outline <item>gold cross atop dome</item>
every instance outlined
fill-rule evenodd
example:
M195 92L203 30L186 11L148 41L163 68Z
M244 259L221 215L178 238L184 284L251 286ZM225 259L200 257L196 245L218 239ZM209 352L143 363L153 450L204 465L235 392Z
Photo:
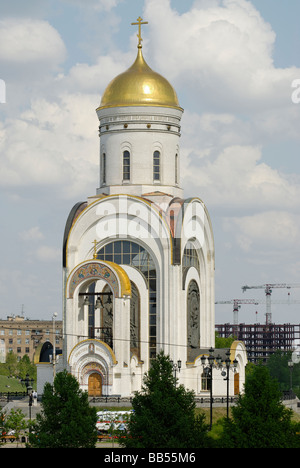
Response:
M142 52L142 43L141 26L149 22L144 22L140 16L132 25L138 25L138 51L136 59L132 66L127 70L114 78L109 84L102 95L101 102L98 110L106 108L135 106L149 106L170 107L182 110L179 104L176 92L170 83L162 76L151 69L144 59Z
M135 23L131 23L131 25L138 25L138 32L137 36L139 40L138 47L138 48L142 48L142 42L143 40L141 34L141 26L149 23L147 22L143 22L143 20L140 16Z

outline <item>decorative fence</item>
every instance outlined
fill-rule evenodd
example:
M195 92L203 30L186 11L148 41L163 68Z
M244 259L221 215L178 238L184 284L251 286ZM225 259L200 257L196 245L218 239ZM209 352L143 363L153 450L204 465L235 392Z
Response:
M95 403L110 404L115 403L121 406L127 406L132 403L133 397L108 396L102 396L98 397L92 397L89 399L90 403ZM210 405L210 396L203 397L195 396L195 404L201 406L201 405L205 406ZM212 398L212 404L226 405L227 403L227 396L217 396ZM296 396L293 392L287 391L288 392L283 392L282 397L282 401L288 400L292 400L296 398ZM229 405L237 404L238 396L232 396L228 398L228 399Z
M0 402L9 402L9 401L22 399L27 396L28 396L26 391L24 392L1 392L0 395Z
M122 404L127 405L132 403L133 397L108 396L100 396L98 397L92 397L89 399L90 403L103 403L107 404L116 403L122 406ZM210 404L210 396L206 397L195 397L195 403L200 405L203 404L203 405ZM213 397L212 402L214 404L227 404L227 397ZM237 396L233 397L229 397L228 402L232 404L236 403L238 397Z

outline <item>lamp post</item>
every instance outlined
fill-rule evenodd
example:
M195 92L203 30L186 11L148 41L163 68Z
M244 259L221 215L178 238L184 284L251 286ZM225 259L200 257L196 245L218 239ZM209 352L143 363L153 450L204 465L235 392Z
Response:
M33 389L32 387L28 387L29 399L29 419L31 422L31 410L33 399Z
M32 385L34 381L34 379L29 379L29 374L26 374L26 378L25 379L21 379L21 383L25 385L26 386L27 394L28 396L29 394L29 420L31 420L31 410L33 397L32 396L32 392L33 388Z
M230 351L228 350L226 354L227 356L227 357L224 362L226 367L227 372L224 371L223 370L221 375L226 377L223 379L227 381L227 418L229 418L229 372L231 368L232 370L230 357ZM233 371L235 372L238 362L236 359L234 359L233 364Z
M210 386L210 430L212 427L212 419L213 397L213 368L222 368L225 364L226 370L221 371L221 374L227 382L227 419L229 416L229 372L231 368L234 372L239 362L235 359L231 365L230 355L230 351L226 352L227 358L222 362L222 357L218 354L217 358L214 355L214 348L209 348L209 357L202 355L201 359L201 363L203 367L204 374L208 380L209 378Z
M32 389L32 384L33 386L34 379L30 379L29 376L29 375L27 372L25 379L21 379L21 383L26 386L27 395L28 393L29 395L29 390Z
M222 359L220 355L217 356L217 358L214 357L214 349L210 347L209 351L209 355L207 359L204 355L201 358L201 363L203 367L204 373L204 374L208 380L209 378L210 386L210 430L212 427L212 415L213 395L212 390L213 384L213 367L219 367L220 364ZM216 360L217 365L214 365L214 364L215 358ZM207 366L206 364L206 360L208 364Z
M292 398L293 392L292 375L294 363L292 360L289 360L288 362L288 366L290 370L290 398Z
M171 362L173 368L175 380L175 388L176 386L176 376L177 368L179 373L180 373L181 365L181 360L178 360L177 363L174 363L172 359L170 362Z

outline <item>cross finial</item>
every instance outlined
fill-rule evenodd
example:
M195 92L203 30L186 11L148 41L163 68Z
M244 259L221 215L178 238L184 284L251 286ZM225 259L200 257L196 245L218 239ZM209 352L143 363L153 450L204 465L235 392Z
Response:
M135 23L131 23L131 25L138 25L138 32L137 36L139 40L138 47L138 48L142 48L142 42L143 40L141 34L141 26L149 23L147 22L143 22L143 20L140 16Z
M94 240L93 242L94 246L94 250L93 259L97 259L97 240Z

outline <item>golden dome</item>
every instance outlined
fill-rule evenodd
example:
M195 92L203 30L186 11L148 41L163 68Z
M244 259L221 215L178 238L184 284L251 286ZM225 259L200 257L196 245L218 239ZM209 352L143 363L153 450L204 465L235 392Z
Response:
M159 74L153 71L146 63L143 56L141 46L139 46L137 57L134 63L128 70L114 78L107 87L102 97L99 109L111 107L132 106L160 106L165 107L180 108L176 92L169 82Z

